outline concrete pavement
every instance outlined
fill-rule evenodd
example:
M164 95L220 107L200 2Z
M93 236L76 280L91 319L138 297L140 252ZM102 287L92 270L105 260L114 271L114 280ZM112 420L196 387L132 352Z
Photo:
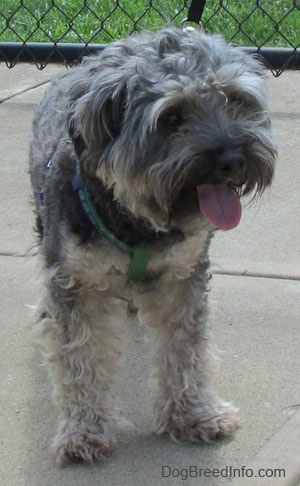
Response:
M120 432L117 446L111 457L102 464L92 467L76 465L61 470L54 464L48 448L55 426L55 415L51 402L51 388L39 353L28 340L29 305L37 300L33 257L22 256L33 242L33 218L30 205L30 190L27 169L32 113L50 78L64 67L51 65L41 72L31 65L17 65L12 71L0 64L0 141L1 149L0 182L1 215L0 224L0 264L2 315L0 330L0 464L1 484L8 486L101 485L147 485L202 484L213 486L220 484L298 486L300 482L300 259L300 168L299 164L300 142L300 73L286 72L278 79L270 78L270 104L274 128L278 136L279 159L273 187L263 196L262 201L245 208L242 222L235 230L217 235L213 243L212 256L214 274L210 298L212 311L211 316L214 339L220 351L220 367L217 383L221 396L234 402L240 409L242 427L232 440L206 445L175 444L151 434L151 409L148 399L149 350L143 329L136 323L128 322L126 356L128 366L123 369L117 385L123 414L134 424L134 428ZM236 479L226 480L224 474L235 471Z

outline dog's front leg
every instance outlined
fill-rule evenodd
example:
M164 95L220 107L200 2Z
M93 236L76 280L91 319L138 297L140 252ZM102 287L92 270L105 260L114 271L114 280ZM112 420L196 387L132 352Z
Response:
M212 386L213 364L213 357L208 348L208 343L205 327L207 316L207 308L206 295L207 279L206 274L201 274L185 281L174 279L153 292L150 298L141 298L141 317L154 329L157 342L155 354L155 369L154 376L156 384L154 407L156 430L159 434L167 432L172 438L176 439L181 437L193 441L203 440L208 441L216 437L228 436L234 432L238 425L235 408L230 404L219 399Z
M54 386L54 401L59 414L59 423L53 446L58 463L62 465L70 461L82 461L90 463L101 459L110 451L113 444L111 426L116 418L114 405L111 393L111 387L120 351L120 339L116 330L116 323L122 310L119 302L92 288L81 287L69 277L56 274L52 279L44 296L39 312L40 319L36 326L36 331L45 350L47 367Z

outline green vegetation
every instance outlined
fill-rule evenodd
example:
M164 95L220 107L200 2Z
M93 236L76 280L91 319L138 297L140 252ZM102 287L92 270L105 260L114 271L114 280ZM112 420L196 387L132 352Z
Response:
M1 0L0 13L0 42L8 41L27 42L78 42L105 43L117 38L125 36L136 30L148 29L153 30L171 23L178 26L187 13L190 1L184 0L113 0L43 0ZM208 31L221 34L228 40L241 45L276 46L287 47L299 45L300 20L300 0L209 0L204 11L203 20Z

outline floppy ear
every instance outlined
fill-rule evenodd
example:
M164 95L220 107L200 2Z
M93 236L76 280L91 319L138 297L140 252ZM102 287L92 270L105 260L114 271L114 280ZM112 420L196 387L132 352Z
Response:
M100 72L94 74L95 78L86 92L73 101L68 120L69 133L73 142L76 154L79 158L85 150L98 154L114 139L119 135L122 127L126 102L126 80L114 74L113 70Z

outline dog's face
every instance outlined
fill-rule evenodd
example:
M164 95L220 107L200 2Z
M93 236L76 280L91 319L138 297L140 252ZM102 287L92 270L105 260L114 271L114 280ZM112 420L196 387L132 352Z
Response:
M199 211L212 226L228 230L238 224L241 210L239 196L251 192L260 193L271 183L276 152L266 108L266 79L260 64L240 49L228 45L218 37L192 32L168 29L154 34L143 34L113 44L106 48L100 56L87 61L91 74L73 86L71 113L69 119L70 131L79 160L86 176L100 178L107 188L113 188L115 199L137 216L145 218L156 230L166 230L182 215Z

